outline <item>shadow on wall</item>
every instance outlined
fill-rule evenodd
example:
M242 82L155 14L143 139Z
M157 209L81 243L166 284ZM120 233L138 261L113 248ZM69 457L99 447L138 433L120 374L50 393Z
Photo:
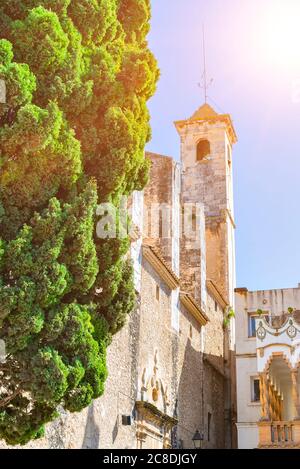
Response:
M99 449L100 431L99 427L96 423L95 418L95 405L93 402L89 408L87 418L84 437L82 447L82 449Z
M113 429L112 436L112 442L115 443L116 439L117 439L119 427L118 426L118 418L117 416L116 421Z
M178 444L185 449L194 449L192 438L196 430L204 431L204 441L203 448L209 448L220 449L225 447L224 435L225 429L225 413L224 404L225 400L224 371L224 362L223 358L205 354L202 361L200 352L194 349L189 338L185 351L184 363L180 377L178 393L178 418L179 422L177 432Z

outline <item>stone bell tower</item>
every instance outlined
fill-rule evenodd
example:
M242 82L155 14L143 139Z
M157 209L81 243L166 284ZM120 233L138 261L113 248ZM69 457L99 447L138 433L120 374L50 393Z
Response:
M234 307L235 269L235 249L234 232L235 228L233 204L232 171L232 148L237 139L231 118L228 114L222 115L217 113L207 104L203 104L190 119L176 122L176 127L181 139L182 189L182 204L197 204L202 203L204 207L205 225L206 257L206 278L213 281L222 293L228 305Z

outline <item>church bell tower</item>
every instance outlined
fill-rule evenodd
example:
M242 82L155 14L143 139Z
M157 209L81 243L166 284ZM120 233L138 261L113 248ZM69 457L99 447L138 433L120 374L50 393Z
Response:
M235 242L234 232L235 228L233 198L232 175L232 149L237 140L231 117L227 114L218 114L211 106L206 103L196 111L192 117L186 120L175 122L181 141L182 185L182 204L202 203L204 207L205 223L206 258L206 279L214 282L230 306L234 308L235 268Z

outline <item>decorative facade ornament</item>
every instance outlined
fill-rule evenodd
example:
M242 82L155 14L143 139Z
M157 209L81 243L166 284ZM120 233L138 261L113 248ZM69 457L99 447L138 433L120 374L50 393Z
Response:
M156 349L154 357L154 365L152 371L147 373L147 369L144 368L141 380L141 395L142 401L149 402L155 404L159 408L164 411L170 406L170 400L168 391L168 387L163 381L159 375L158 356L158 352Z
M154 356L154 365L150 372L144 367L141 379L141 401L136 401L137 419L137 444L138 448L142 448L147 447L147 441L149 437L157 449L171 449L171 433L173 428L177 423L177 419L169 415L167 411L171 403L168 391L168 387L161 380L158 359L158 352L156 349Z
M296 322L294 318L289 317L280 329L269 324L265 319L259 318L256 323L256 341L258 365L258 372L268 371L273 359L280 357L284 360L290 370L299 368L300 362L300 331L298 323Z
M259 339L263 341L265 339L266 335L266 329L262 326L262 322L261 321L259 328L257 330L257 336Z
M290 321L290 324L287 330L287 335L292 339L294 339L297 335L297 330L293 323L293 321Z

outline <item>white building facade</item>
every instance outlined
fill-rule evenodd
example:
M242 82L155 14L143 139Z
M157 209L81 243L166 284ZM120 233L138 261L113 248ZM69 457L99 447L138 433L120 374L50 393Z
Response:
M238 415L237 424L239 449L286 447L300 447L300 402L299 398L300 384L298 369L300 365L300 302L300 285L296 288L250 292L246 289L236 289L236 358L237 380L237 407Z

